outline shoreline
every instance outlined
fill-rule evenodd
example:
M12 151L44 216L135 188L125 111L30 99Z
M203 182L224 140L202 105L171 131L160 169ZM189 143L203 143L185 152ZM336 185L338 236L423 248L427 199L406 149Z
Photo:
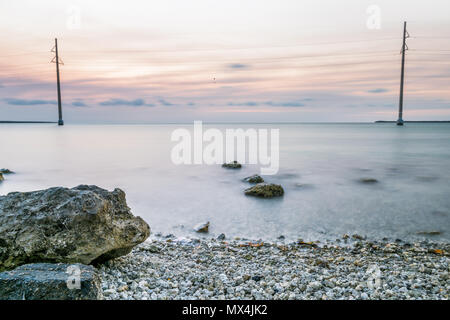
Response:
M104 298L109 300L122 299L188 299L199 300L230 299L314 299L447 299L450 290L449 261L450 244L426 240L415 243L368 240L356 235L343 238L341 242L327 241L321 243L307 242L257 242L237 240L197 239L150 239L134 248L130 254L110 261L97 267L102 278L102 287Z

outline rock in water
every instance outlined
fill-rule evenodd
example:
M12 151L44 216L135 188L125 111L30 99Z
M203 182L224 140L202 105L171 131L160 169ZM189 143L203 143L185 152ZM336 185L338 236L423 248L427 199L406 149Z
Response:
M284 190L281 185L271 184L261 183L245 190L245 194L247 195L266 198L278 197L283 195L284 194Z
M0 182L4 180L4 178L1 172L0 174Z
M0 174L10 174L14 173L14 172L8 169L3 168L1 169L0 170Z
M420 232L417 232L418 235L423 235L434 236L439 235L443 232L439 231L424 231Z
M358 180L360 183L369 184L373 184L378 183L378 180L373 178L362 178Z
M0 198L0 271L28 263L45 262L81 263L85 264L98 263L129 253L133 247L142 242L150 235L150 228L142 218L133 216L126 203L125 194L120 188L110 192L95 186L81 185L71 189L60 187L56 187L45 190L21 193L16 191Z
M264 181L264 179L260 176L256 174L255 175L245 178L244 181L247 182L255 184L259 183L263 183Z
M201 233L207 233L209 230L209 225L210 225L209 221L205 223L201 223L195 226L194 229L196 232Z
M234 161L229 163L225 163L221 166L225 168L235 169L239 169L243 166L241 164L236 161Z
M0 273L0 300L81 300L102 299L101 280L94 267L80 264L63 264L37 263L20 266L13 270Z

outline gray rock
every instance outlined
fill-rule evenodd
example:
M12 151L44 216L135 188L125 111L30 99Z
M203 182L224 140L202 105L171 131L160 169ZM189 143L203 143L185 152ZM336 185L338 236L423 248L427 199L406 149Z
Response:
M217 239L222 241L226 239L226 235L223 233L221 233L217 238Z
M235 169L239 169L243 166L241 164L236 161L234 161L229 163L225 163L221 166L225 168Z
M150 235L150 229L146 222L139 217L134 217L127 205L124 192L118 188L111 192L95 186L81 185L72 189L57 187L39 191L21 193L16 191L0 198L0 271L10 269L23 264L39 262L46 262L81 263L85 264L98 263L129 253L133 247L142 242Z
M244 181L247 182L255 184L259 183L263 183L264 181L264 179L260 176L256 174L255 175L248 177L244 178Z
M266 198L278 197L283 195L284 194L284 190L281 185L271 184L261 183L245 190L245 194L247 195Z
M208 222L197 224L194 228L195 231L199 233L208 233L209 229L209 224L210 226L209 220Z
M23 265L13 270L0 273L0 300L83 300L102 299L102 293L100 277L94 267L80 264L60 264L39 263Z
M260 281L263 277L260 276L260 275L256 275L251 278L251 279L256 282Z

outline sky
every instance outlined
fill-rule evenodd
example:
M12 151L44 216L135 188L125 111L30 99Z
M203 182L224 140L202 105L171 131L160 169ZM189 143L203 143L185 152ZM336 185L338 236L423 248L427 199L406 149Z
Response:
M94 1L0 0L0 120L57 120L56 65L50 62L54 56L51 50L57 37L60 57L63 63L60 67L64 119L66 123L187 123L197 120L209 122L354 122L397 119L403 22L408 21L408 50L406 56L404 120L450 120L450 2L446 0L415 1L355 0L230 0L224 1L208 0L126 1L98 0Z

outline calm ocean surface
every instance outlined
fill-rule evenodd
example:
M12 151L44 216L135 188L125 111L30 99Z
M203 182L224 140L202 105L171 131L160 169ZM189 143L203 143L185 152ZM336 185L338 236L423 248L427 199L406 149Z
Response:
M274 176L265 176L266 181L282 184L286 193L281 199L257 199L245 196L242 191L249 186L240 179L259 172L258 166L245 166L240 170L227 170L218 165L174 165L171 161L171 149L175 144L169 139L173 130L182 127L192 129L192 125L69 125L61 127L51 124L0 124L0 168L5 167L18 173L5 176L5 182L0 183L0 196L12 191L28 191L57 186L73 187L80 184L94 184L107 189L121 188L127 193L127 201L134 214L142 216L150 225L153 233L174 234L178 236L197 236L192 230L193 225L207 220L211 222L209 237L224 233L229 237L237 236L258 239L273 240L283 234L289 241L300 237L306 240L335 239L345 233L356 233L375 238L387 237L411 240L425 237L416 233L424 231L441 231L441 235L429 236L430 239L448 241L450 237L450 124L407 124L402 128L387 124L240 124L204 125L205 129L213 127L223 130L227 128L280 128L280 172ZM369 186L357 181L361 178L375 178L380 182Z

